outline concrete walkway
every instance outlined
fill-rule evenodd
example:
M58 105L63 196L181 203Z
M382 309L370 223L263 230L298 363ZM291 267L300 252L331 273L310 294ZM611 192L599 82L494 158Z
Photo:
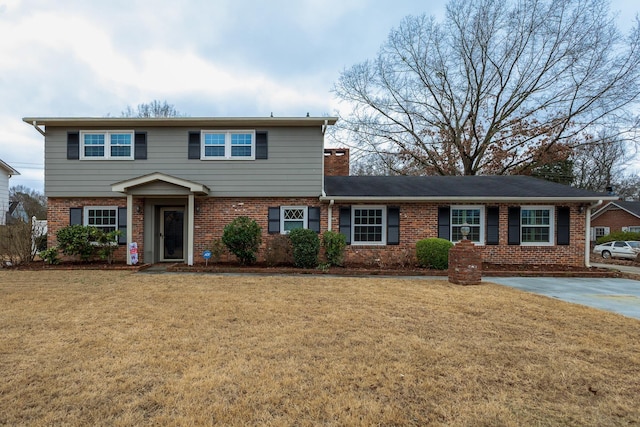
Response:
M569 302L579 304L613 312L626 316L640 319L640 281L616 278L568 278L546 277L487 277L482 280L517 288L525 291L543 295ZM640 273L639 267L628 267L638 269L634 272ZM616 267L625 267L627 266L608 266L603 268Z

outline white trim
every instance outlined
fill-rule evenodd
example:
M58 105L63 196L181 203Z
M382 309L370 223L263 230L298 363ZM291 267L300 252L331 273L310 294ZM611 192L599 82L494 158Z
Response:
M454 243L460 242L453 240L453 210L480 210L480 225L470 224L468 225L475 227L480 226L480 240L476 242L477 241L471 241L477 245L485 245L486 241L485 230L485 225L486 221L485 210L486 207L483 205L452 205L449 207L450 213L450 230L449 228L450 236L450 241Z
M524 205L520 207L520 246L554 246L556 243L555 234L556 236L555 227L555 206L549 205ZM545 210L549 211L549 225L537 225L537 224L526 226L523 225L522 214L524 210L528 210L541 211ZM523 242L523 232L524 228L533 228L536 227L549 227L549 241L545 242Z
M351 207L351 246L385 246L387 243L387 206L383 205L356 205ZM355 209L361 210L370 209L381 210L382 214L381 222L381 234L382 240L378 242L360 242L355 240Z
M92 226L101 229L106 226L104 225L89 224L89 217L88 210L111 210L115 211L115 225L114 225L116 232L119 228L118 219L118 206L83 206L83 226ZM112 225L108 225L105 227L112 227Z
M308 206L280 206L280 234L288 234L289 231L285 231L285 222L293 222L297 220L285 220L284 215L285 210L290 209L292 210L297 209L303 210L303 227L301 228L308 229Z
M208 195L209 191L208 187L202 184L186 180L161 173L156 172L151 174L150 174L112 184L112 191L126 193L130 188L148 184L155 181L161 181L183 187L194 193L198 193L202 195Z
M79 159L82 160L128 160L134 160L135 150L135 134L134 130L81 130L79 133L79 148L80 154ZM111 136L115 134L118 135L123 134L127 134L131 136L130 155L128 156L111 156ZM85 135L104 135L104 156L85 156L85 149L84 139Z
M255 130L249 129L241 129L237 130L202 130L200 134L200 159L210 161L233 160L255 160L256 142ZM251 134L251 142L250 146L251 152L251 156L233 156L232 151L233 147L232 142L232 134ZM206 156L205 153L206 148L205 141L205 136L208 135L225 135L224 156Z

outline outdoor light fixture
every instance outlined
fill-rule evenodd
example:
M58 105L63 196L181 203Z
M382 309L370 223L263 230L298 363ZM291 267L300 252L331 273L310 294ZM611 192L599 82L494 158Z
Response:
M135 211L137 212L135 213L140 213L141 209L139 205L136 205Z
M469 235L470 231L470 226L466 222L461 226L460 230L462 234L463 238L463 240L467 240L467 236Z

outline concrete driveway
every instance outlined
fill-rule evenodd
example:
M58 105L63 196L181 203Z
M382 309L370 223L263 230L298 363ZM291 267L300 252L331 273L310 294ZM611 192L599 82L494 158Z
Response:
M640 319L640 281L615 278L568 278L546 277L484 277L483 281L514 287L525 291L544 295L565 301L584 305L621 314L630 317Z

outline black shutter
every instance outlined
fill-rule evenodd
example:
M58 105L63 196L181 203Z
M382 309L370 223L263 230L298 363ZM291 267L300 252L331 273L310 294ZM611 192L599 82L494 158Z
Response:
M344 235L345 235L347 244L351 244L351 209L350 205L345 207L341 207L339 213L339 232Z
M72 160L76 160L80 158L79 132L67 132L67 159Z
M438 237L443 239L450 240L450 207L438 207Z
M320 208L318 207L309 207L308 210L308 228L313 231L317 233L320 233Z
M268 233L273 234L280 233L280 207L268 207Z
M508 245L519 245L521 236L520 233L520 224L521 220L520 215L520 207L509 207L508 212Z
M83 221L82 218L83 208L70 208L70 219L69 224L72 225L82 225Z
M400 225L400 214L399 216L400 211L399 207L387 207L387 245L399 245L400 241L399 231Z
M570 207L559 207L557 210L557 235L556 237L557 241L557 245L570 245Z
M188 137L188 159L201 159L201 152L200 143L201 137L200 132L189 132Z
M118 229L121 233L118 237L118 244L127 244L127 207L119 207L118 210Z
M268 159L268 141L267 132L264 131L256 132L255 159Z
M487 207L486 212L487 217L486 224L487 222L486 235L486 245L499 245L499 207Z
M137 160L147 160L147 136L146 132L136 132L135 135L134 158Z

